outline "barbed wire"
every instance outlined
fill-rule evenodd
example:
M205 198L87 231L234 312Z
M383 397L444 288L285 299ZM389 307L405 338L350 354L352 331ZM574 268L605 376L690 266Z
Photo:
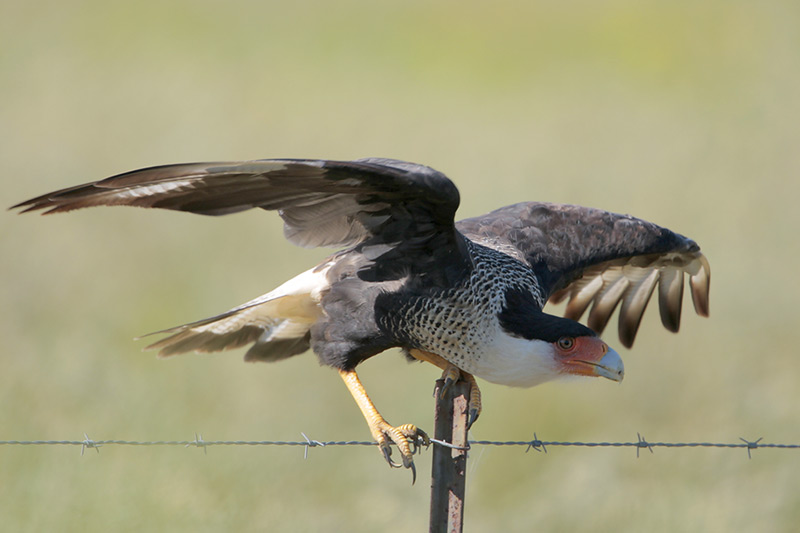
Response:
M546 441L540 439L535 432L533 440L519 441L470 440L468 447L459 447L447 442L430 438L432 445L462 450L468 450L475 446L524 447L526 453L532 450L546 453L548 447L624 448L635 448L637 459L641 449L648 449L652 454L655 448L712 448L745 449L750 459L752 450L765 448L776 449L800 449L800 444L763 443L761 437L753 441L740 437L740 442L727 443L717 442L650 442L637 432L637 441L621 442ZM111 445L121 446L164 447L177 446L202 448L207 454L207 448L217 446L304 446L304 458L307 458L309 448L343 446L374 446L378 443L371 441L322 441L311 439L302 433L303 441L204 440L201 434L195 434L194 440L150 441L126 440L95 440L84 434L84 440L0 440L0 445L13 446L80 446L82 456L88 448L99 452L101 447Z

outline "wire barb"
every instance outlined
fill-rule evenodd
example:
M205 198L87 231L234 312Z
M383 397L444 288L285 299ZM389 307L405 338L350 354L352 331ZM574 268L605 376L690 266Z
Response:
M636 453L637 458L639 458L639 450L642 448L648 448L652 455L654 453L651 444L647 442L643 436L637 432L637 440L638 438Z
M749 441L741 437L740 436L740 440L747 444L747 451L748 459L752 459L751 454L751 449L755 449L759 447L759 443L763 438L764 437L760 437L755 441Z
M94 448L99 455L99 449L104 443L94 441L90 439L86 433L84 433L84 439L81 443L81 456L83 456L86 448Z
M302 435L306 442L304 449L304 461L308 456L308 451L309 447L313 447L318 446L324 447L326 444L319 441L314 440L310 440L305 433L301 432L301 436Z
M196 447L202 447L205 455L207 455L207 444L203 439L201 434L195 433L195 437L194 441L187 443L185 447L195 446Z
M531 441L525 451L527 453L532 449L538 452L542 452L547 453L547 450L544 442L538 439L537 435L534 431L534 440Z

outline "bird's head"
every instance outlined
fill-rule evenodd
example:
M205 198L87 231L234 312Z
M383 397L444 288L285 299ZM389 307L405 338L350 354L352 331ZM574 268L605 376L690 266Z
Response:
M490 352L480 359L474 374L491 382L512 386L530 387L549 381L576 376L585 377L603 377L620 383L624 377L624 366L620 355L587 327L588 333L577 334L573 332L566 332L555 339L527 338L505 332L497 337L495 342L490 348Z
M496 338L494 345L490 347L491 352L480 358L479 367L473 374L492 382L512 386L530 387L549 381L573 376L592 377L603 377L620 383L624 376L624 365L618 353L610 347L591 330L576 322L558 317L546 315L551 318L562 323L567 328L558 335L551 338L547 331L525 337L507 329Z
M491 349L493 354L482 361L481 372L474 373L488 381L515 386L531 386L556 379L572 376L603 377L620 383L624 376L624 365L618 353L610 347L591 329L575 321L545 313L533 305L518 305L514 298L507 298L507 304L498 317L502 332L497 337Z
M596 377L603 377L620 383L624 377L624 366L619 354L593 333L577 336L565 335L550 343L551 347L551 355L560 374Z

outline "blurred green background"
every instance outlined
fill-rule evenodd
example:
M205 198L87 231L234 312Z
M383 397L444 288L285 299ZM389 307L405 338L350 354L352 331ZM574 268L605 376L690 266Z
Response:
M526 391L483 384L485 410L471 437L498 440L592 440L632 441L638 431L651 441L800 441L800 358L797 353L800 166L800 6L796 1L690 1L364 2L148 1L3 1L0 16L0 205L7 206L38 194L140 167L176 162L277 157L350 158L384 156L423 162L451 175L462 191L462 218L522 200L569 202L634 214L691 236L701 244L713 267L711 319L699 319L687 307L679 336L663 331L654 308L648 312L634 350L621 350L628 376L620 387L599 379L550 384ZM207 440L318 440L368 440L366 424L337 376L309 354L275 365L244 365L239 353L158 360L131 337L215 314L267 291L327 255L325 250L301 250L283 241L278 216L253 212L218 219L130 209L96 209L54 217L0 215L0 334L4 347L0 380L0 439L69 439L191 440L197 432ZM418 458L419 480L413 487L408 472L389 470L375 450L360 447L312 449L304 461L302 448L106 448L80 456L78 447L1 447L0 452L0 515L6 531L421 531L427 527L430 451ZM551 448L546 455L515 448L476 448L470 456L465 523L470 531L793 531L800 519L800 458L797 451L757 450L749 461L744 450L660 449L636 459L634 450ZM363 381L388 420L432 429L432 388L439 371L390 353L360 367Z

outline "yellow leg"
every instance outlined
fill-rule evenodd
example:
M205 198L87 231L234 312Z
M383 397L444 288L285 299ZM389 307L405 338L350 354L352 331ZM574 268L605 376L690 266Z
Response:
M435 354L416 349L413 349L409 351L413 357L419 360L428 362L442 369L443 373L442 377L445 383L441 390L442 395L452 383L460 379L470 383L470 396L468 406L469 413L468 420L468 429L476 421L482 410L482 405L481 392L473 375L460 369L443 358Z
M427 434L412 424L405 424L395 427L388 424L378 411L369 397L355 371L339 370L340 375L357 404L366 420L372 435L378 444L380 450L387 462L393 467L401 466L391 459L391 452L390 441L396 444L401 455L403 467L411 469L415 481L416 472L413 460L413 454L418 444L429 445L430 441ZM413 452L411 446L412 442L414 446Z

